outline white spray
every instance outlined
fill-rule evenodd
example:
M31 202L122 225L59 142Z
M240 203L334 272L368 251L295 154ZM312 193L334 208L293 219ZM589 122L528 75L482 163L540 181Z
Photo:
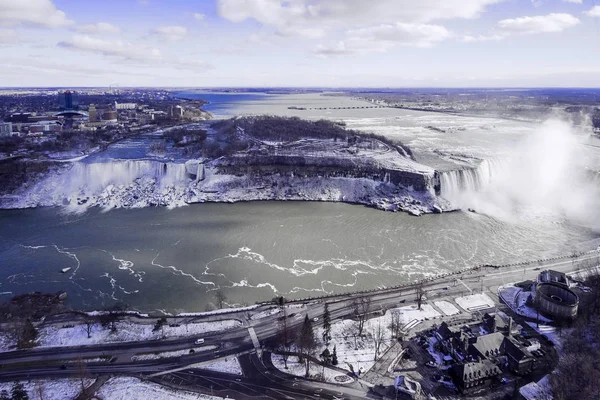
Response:
M600 194L598 185L594 184L586 172L589 161L584 155L584 148L582 144L582 135L587 134L577 130L569 123L559 120L553 119L547 121L517 145L513 152L504 160L485 160L477 170L471 171L444 173L441 177L442 195L456 206L465 209L469 208L504 219L512 219L524 212L538 214L560 214L569 219L596 228L600 228Z

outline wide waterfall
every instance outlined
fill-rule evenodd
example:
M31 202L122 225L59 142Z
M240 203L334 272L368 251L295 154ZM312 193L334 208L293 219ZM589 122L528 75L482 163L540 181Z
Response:
M455 201L461 196L467 193L483 191L490 186L494 179L506 173L507 167L507 160L503 159L491 159L484 160L476 167L440 172L440 194L449 201Z
M589 161L583 156L582 133L566 122L557 120L549 120L521 141L503 158L492 158L482 161L477 167L439 173L441 195L451 202L453 206L464 209L471 209L497 217L510 219L539 217L544 218L550 215L577 221L595 229L600 228L600 187L596 181L599 176L590 170Z
M140 178L153 179L159 187L174 186L189 181L186 175L186 171L185 164L169 163L147 160L124 160L101 163L87 163L83 162L75 163L71 169L63 175L64 188L70 188L71 192L86 188L93 193L100 191L111 185L119 186L122 185L130 185Z

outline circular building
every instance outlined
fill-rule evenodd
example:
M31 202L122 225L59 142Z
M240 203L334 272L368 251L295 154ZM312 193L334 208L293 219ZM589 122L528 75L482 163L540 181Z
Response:
M574 319L577 315L579 300L578 296L566 286L552 282L546 283L538 283L536 289L536 304L540 312L541 313L551 318L568 319Z

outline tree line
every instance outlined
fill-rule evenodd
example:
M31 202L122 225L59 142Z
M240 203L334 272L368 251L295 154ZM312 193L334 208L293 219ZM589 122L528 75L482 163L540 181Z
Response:
M395 149L405 156L415 159L410 148L399 141L380 135L347 129L343 123L322 119L314 121L306 120L296 117L285 117L264 115L260 116L241 117L217 121L210 126L215 129L222 135L236 135L240 127L245 134L261 140L268 140L284 142L291 142L306 138L344 140L356 141L357 139L374 139L382 142Z

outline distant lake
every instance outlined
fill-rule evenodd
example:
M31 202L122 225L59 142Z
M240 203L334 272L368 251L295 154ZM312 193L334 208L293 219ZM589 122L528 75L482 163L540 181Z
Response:
M226 93L204 92L193 92L177 92L173 94L177 97L187 99L200 99L210 102L202 108L211 113L217 118L225 118L237 115L236 111L242 106L252 103L253 105L260 104L262 101L285 95L272 95L264 93Z

